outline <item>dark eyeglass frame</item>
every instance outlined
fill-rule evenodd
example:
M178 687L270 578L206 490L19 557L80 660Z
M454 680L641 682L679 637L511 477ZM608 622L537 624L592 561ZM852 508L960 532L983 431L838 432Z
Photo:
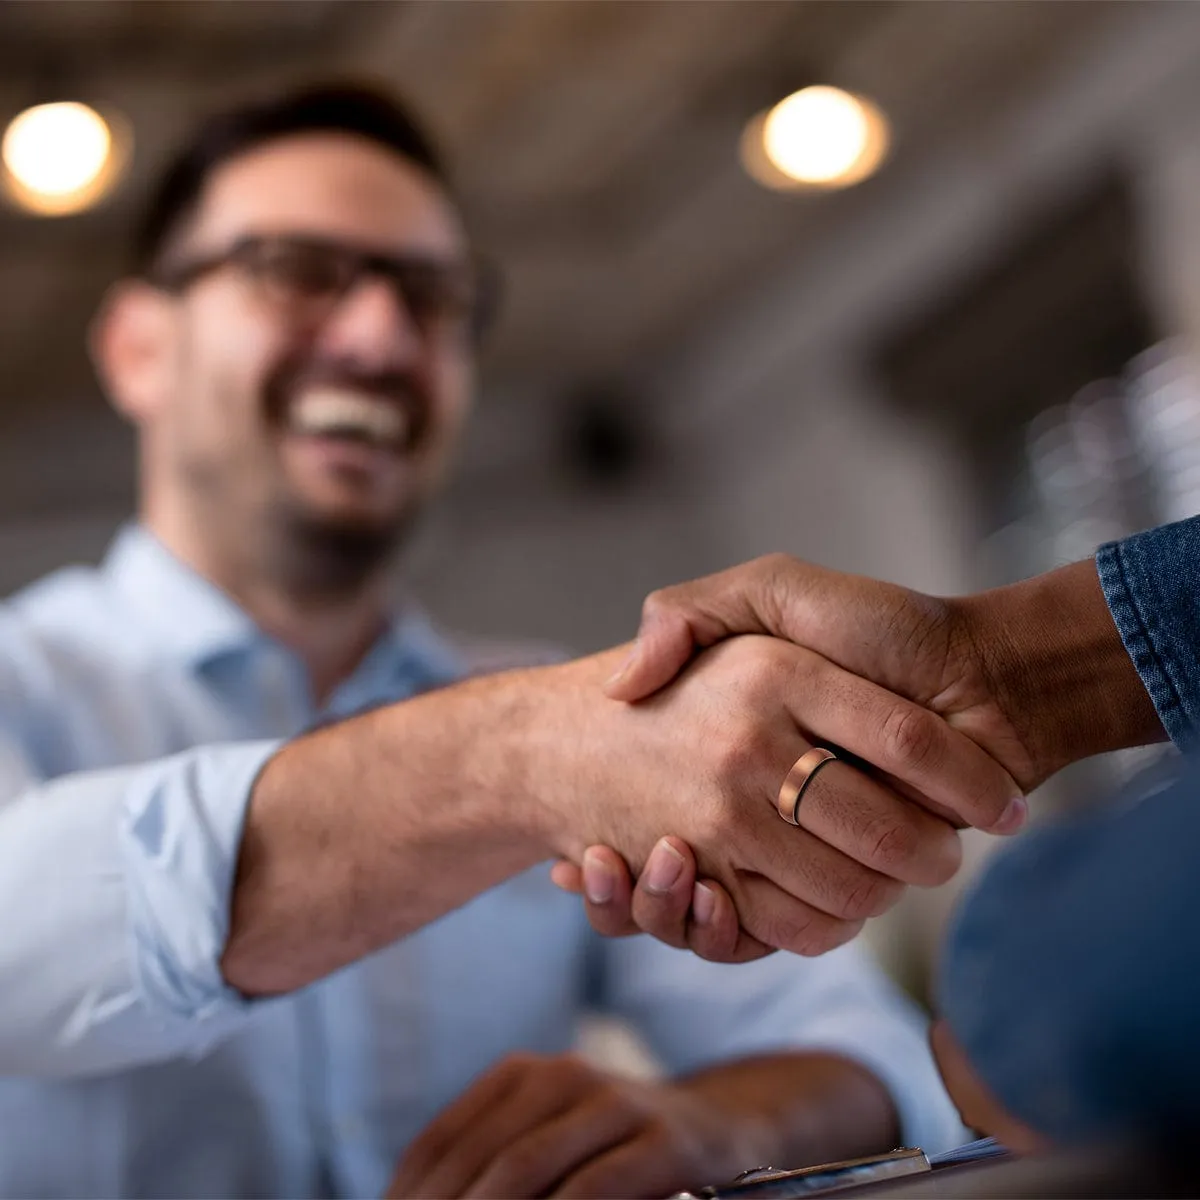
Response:
M443 284L455 277L457 287L467 278L473 294L461 307L465 326L477 343L492 328L499 307L502 279L494 262L475 252L455 263L427 256L390 254L319 236L282 234L247 234L222 250L190 260L160 263L144 273L146 281L162 291L178 295L205 276L230 265L240 267L252 278L264 279L266 252L282 247L326 256L337 278L328 295L330 312L367 277L381 278L389 283L418 327L424 329L432 320L429 283L441 277Z

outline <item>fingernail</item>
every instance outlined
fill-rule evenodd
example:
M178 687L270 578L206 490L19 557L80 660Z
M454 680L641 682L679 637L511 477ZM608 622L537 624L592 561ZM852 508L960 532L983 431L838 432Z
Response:
M707 925L712 919L715 911L716 901L715 893L709 888L703 884L697 883L693 890L692 913L694 921L700 925Z
M612 899L615 883L612 872L601 857L590 849L583 855L582 872L584 893L589 901L594 904L606 904Z
M638 643L635 639L632 649L612 676L607 681L605 686L608 687L614 686L622 680L628 672L638 655Z
M997 834L1004 835L1015 833L1022 827L1026 820L1028 813L1028 806L1024 797L1018 796L1010 801L999 820L992 827L990 832Z
M683 856L664 838L658 842L651 853L645 872L644 889L652 894L666 894L678 879L683 868L684 862Z

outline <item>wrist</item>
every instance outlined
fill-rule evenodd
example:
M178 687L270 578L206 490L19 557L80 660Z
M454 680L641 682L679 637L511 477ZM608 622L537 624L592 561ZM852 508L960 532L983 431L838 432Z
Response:
M493 721L489 735L502 775L505 802L513 802L523 831L537 842L544 856L580 861L584 850L597 841L612 841L588 819L596 807L606 777L604 756L613 752L599 730L604 710L617 716L624 706L603 696L603 685L625 653L617 649L570 662L496 678L505 693L501 721Z
M884 1083L864 1065L833 1052L798 1050L739 1060L705 1071L676 1085L704 1107L703 1128L716 1130L713 1152L725 1178L759 1164L788 1167L882 1152L898 1144L902 1132L895 1103Z
M1020 738L1030 758L1032 778L1026 785L1035 786L1066 765L1096 754L1166 739L1165 732L1125 647L1107 605L1093 560L1085 560L1006 587L951 601L995 702Z
M709 1080L707 1074L658 1085L675 1095L684 1128L695 1141L704 1176L712 1183L727 1181L746 1171L757 1167L790 1165L788 1141L777 1113L773 1114L760 1103L748 1103L738 1088L732 1098L715 1080Z
M248 994L273 994L301 987L410 933L548 857L537 809L524 786L520 758L510 751L523 689L502 677L470 682L362 714L287 743L264 767L251 790L231 901L230 929L221 964L227 982Z
M454 791L466 811L473 812L480 831L499 842L507 841L525 847L533 862L554 855L559 821L546 784L553 767L540 756L545 726L543 675L551 668L511 671L466 682L442 694L447 701L436 749L439 773L451 775ZM404 704L396 707L396 742L402 748L411 743L402 724L408 712ZM453 764L452 772L444 771L447 764Z

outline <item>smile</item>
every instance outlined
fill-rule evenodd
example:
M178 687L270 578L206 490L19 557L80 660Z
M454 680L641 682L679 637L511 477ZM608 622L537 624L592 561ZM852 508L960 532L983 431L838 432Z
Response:
M392 399L375 396L340 387L319 387L305 391L290 407L288 426L290 432L307 436L353 440L388 449L404 449L411 442L414 431L414 423L406 407Z

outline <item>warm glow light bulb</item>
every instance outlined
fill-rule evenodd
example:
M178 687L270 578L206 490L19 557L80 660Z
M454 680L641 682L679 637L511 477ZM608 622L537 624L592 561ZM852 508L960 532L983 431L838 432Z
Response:
M873 173L882 161L887 149L887 124L879 110L863 98L830 86L809 86L785 98L750 127L761 140L761 149L767 164L746 162L753 175L769 186L792 186L841 187L856 183ZM744 159L751 149L744 146Z
M0 147L9 190L20 205L40 213L55 214L77 211L95 202L111 182L114 147L113 134L104 118L92 108L77 102L55 102L26 109L10 122Z

